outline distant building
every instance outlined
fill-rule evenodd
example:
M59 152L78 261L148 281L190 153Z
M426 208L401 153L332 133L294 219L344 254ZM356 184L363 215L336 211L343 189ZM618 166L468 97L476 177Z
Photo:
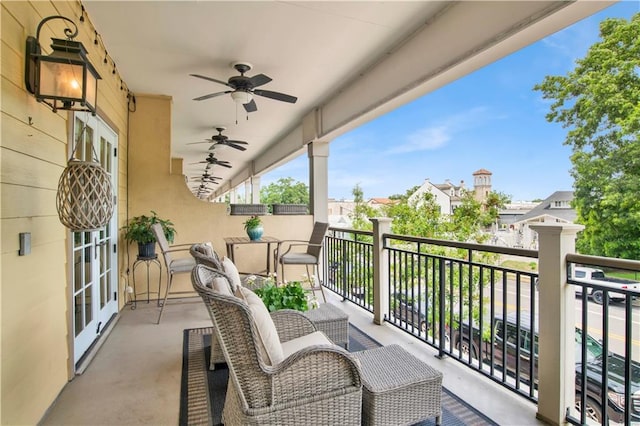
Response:
M538 205L538 203L525 201L521 201L517 202L513 202L505 205L505 207L499 211L499 215L498 222L499 228L513 228L513 226L516 222L520 221L523 216L528 213L534 208Z
M510 226L518 236L518 241L517 246L534 249L538 247L537 233L529 228L531 224L546 223L574 223L577 216L576 211L570 206L575 194L571 191L556 191L525 214L519 217L519 219Z
M544 222L545 223L551 222L556 223L573 223L577 216L576 211L570 206L574 196L572 191L556 191L551 195L521 217L518 222L527 224Z
M355 202L352 200L348 200L342 199L338 200L330 198L328 201L328 221L330 226L334 227L351 228L351 221L350 216L353 212L355 207Z
M409 198L409 203L415 203L424 193L429 192L434 195L435 201L439 206L442 214L452 214L455 209L460 205L463 194L466 189L462 179L459 185L455 185L448 179L443 183L437 184L431 183L428 177L424 182ZM481 169L473 173L474 179L474 184L473 193L476 200L483 202L492 190L491 172L485 169Z
M491 179L492 173L485 169L481 169L473 173L474 179L474 197L477 201L484 202L489 194L492 190L492 184Z

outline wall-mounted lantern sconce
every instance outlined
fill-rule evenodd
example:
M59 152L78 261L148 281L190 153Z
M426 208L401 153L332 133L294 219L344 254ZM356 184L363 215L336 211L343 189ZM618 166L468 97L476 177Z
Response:
M96 111L97 89L97 80L102 79L87 58L87 52L82 43L72 40L78 35L78 28L73 21L65 17L56 15L45 18L38 24L36 37L29 36L26 41L25 70L25 81L27 90L34 95L39 102L43 102L50 106L54 112L58 110L89 111L95 115ZM51 46L53 50L50 55L42 55L39 40L40 31L43 24L52 19L60 19L70 22L76 30L65 28L64 32L68 40L53 38Z

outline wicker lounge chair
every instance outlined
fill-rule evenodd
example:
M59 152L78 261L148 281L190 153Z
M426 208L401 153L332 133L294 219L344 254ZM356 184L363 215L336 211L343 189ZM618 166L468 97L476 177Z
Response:
M242 289L239 298L232 293L229 282L221 272L198 264L192 271L192 283L207 307L229 368L229 381L223 416L224 424L274 424L283 425L322 424L359 425L361 421L362 387L359 368L354 357L343 349L330 343L321 332L317 332L312 322L299 312L288 310L277 311L269 314L264 306L260 307L251 297L250 290ZM277 349L281 351L281 359L276 358Z

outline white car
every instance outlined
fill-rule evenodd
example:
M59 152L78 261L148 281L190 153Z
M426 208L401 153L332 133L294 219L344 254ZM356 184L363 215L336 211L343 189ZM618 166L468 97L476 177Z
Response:
M628 280L615 278L606 276L602 270L588 267L576 267L573 268L572 280L583 283L596 285L613 289L624 289L637 291L640 297L640 283ZM589 294L588 295L595 303L602 304L604 300L604 294L602 290L588 287ZM609 300L618 302L625 300L625 294L611 291L608 291ZM576 294L582 295L582 286L576 284Z

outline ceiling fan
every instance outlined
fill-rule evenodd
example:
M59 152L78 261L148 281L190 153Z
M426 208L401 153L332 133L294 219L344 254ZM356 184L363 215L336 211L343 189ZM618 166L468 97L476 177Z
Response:
M213 188L210 188L205 185L206 184L202 184L196 187L191 187L192 193L193 193L198 196L206 195L207 194L213 191Z
M209 153L205 160L200 162L192 163L190 164L198 164L205 163L209 166L210 165L219 165L223 167L230 168L232 167L228 161L220 160L219 160L215 157L213 153Z
M267 90L255 89L273 80L264 74L259 74L252 77L248 77L243 74L252 69L252 65L245 62L236 62L231 64L240 74L239 76L232 76L226 82L213 78L197 74L190 74L191 76L222 84L233 89L209 94L195 98L192 100L200 101L227 94L231 94L232 99L237 103L242 103L247 113L257 111L257 106L252 96L255 95L290 103L296 103L297 97L277 92Z
M225 145L237 149L241 151L245 151L247 149L243 145L247 145L248 143L244 141L236 140L231 140L226 136L221 133L227 128L223 127L216 127L217 132L218 130L218 135L214 135L209 139L199 142L188 143L187 145L194 144L209 143L213 142L213 144L207 149L212 150L218 145Z
M208 169L206 169L204 173L202 175L192 176L189 178L198 181L209 183L213 183L218 184L217 180L224 179L221 177L211 175L208 173Z

